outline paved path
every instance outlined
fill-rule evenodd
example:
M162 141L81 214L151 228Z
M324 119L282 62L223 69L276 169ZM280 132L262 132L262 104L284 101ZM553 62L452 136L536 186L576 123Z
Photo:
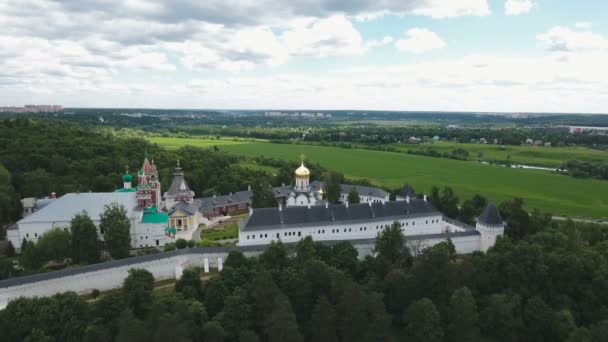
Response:
M576 222L592 223L601 224L608 224L608 219L583 219L555 216L551 217L556 220L564 221L565 220L570 219Z

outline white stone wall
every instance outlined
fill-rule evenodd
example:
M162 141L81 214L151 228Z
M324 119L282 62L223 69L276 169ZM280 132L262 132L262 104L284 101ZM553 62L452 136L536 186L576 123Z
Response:
M220 252L198 253L194 252L185 254L171 255L165 258L122 266L115 267L72 275L15 286L0 289L0 309L4 308L10 301L20 297L49 296L59 293L71 291L81 294L87 294L95 289L103 291L121 287L124 280L128 275L129 270L135 268L145 269L152 273L156 281L179 278L185 268L197 266L203 268L206 263L211 268L217 269L226 259L228 252ZM248 257L258 255L262 251L247 251L242 253Z
M164 246L167 241L164 233L164 224L146 224L140 222L141 216L141 212L137 212L137 216L129 220L131 225L131 244L132 248L137 248L157 246L155 240L159 240L159 246ZM54 228L65 228L69 229L70 221L51 221L47 222L38 222L18 223L18 229L10 231L7 237L12 243L16 250L20 251L21 247L21 243L24 238L28 241L37 242L40 237L45 233ZM102 242L104 238L99 229L100 219L91 219L97 228L99 237Z
M504 234L504 226L490 226L482 224L478 222L476 225L476 230L480 232L481 235L480 240L480 250L485 252L494 245L498 237Z
M161 223L138 223L133 226L131 230L132 234L131 237L132 239L131 244L133 248L158 247L162 247L167 243L174 240L168 238L165 233L164 229L167 224Z
M383 197L364 195L359 194L360 199L360 203L381 203L383 204L390 201L390 195ZM344 203L347 201L349 193L341 193L340 200L339 198L340 203Z
M153 260L145 260L127 265L119 265L99 270L95 270L46 280L42 280L21 285L0 288L0 309L4 308L10 301L20 297L49 296L59 293L71 291L81 294L87 294L95 289L103 291L121 287L124 280L128 275L129 270L135 268L145 269L152 273L155 280L178 279L186 268L197 266L208 272L210 268L221 269L228 255L228 251L207 251L199 249L192 249L180 254L168 252L165 257ZM479 250L480 244L480 235L452 237L457 253L464 254ZM444 241L445 239L434 238L436 239L416 240L408 241L408 245L414 254L420 252L425 248ZM360 259L373 253L374 240L369 240L354 244ZM248 257L256 256L262 253L262 249L243 251L244 255Z
M375 222L365 222L344 224L322 225L311 227L297 227L286 229L276 229L249 231L239 231L239 246L268 244L272 241L280 240L287 243L292 242L296 242L307 236L311 236L314 240L321 241L374 239L382 228L392 225L395 220L384 220ZM452 232L463 231L464 229L444 221L441 215L433 215L431 216L412 218L406 218L398 220L401 224L403 232L407 236L417 235L438 234L448 232Z

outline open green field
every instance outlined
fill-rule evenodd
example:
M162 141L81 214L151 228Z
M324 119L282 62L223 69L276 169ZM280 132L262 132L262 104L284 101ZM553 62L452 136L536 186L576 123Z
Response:
M608 152L584 147L556 147L534 146L513 146L486 144L476 144L449 142L442 142L427 143L419 145L390 144L390 146L404 151L417 148L430 147L442 153L451 151L457 148L463 148L469 152L469 159L474 160L478 160L478 152L482 153L481 159L486 160L498 160L507 161L510 154L512 163L551 167L560 167L564 161L577 159L587 161L604 161L608 160Z
M478 193L497 203L505 199L522 196L529 208L538 208L556 215L589 218L608 217L608 182L592 179L580 179L539 170L513 169L498 166L484 165L474 162L410 155L402 153L301 145L258 143L226 144L220 147L225 152L248 156L264 156L298 161L300 153L304 153L307 159L320 163L328 168L337 170L352 178L366 178L378 185L394 188L401 186L407 182L413 185L417 191L429 192L432 186L451 186L462 200L470 197ZM162 146L162 142L153 140ZM189 141L183 141L184 146ZM172 144L178 143L173 139Z
M202 137L179 138L177 137L150 137L149 140L160 145L169 150L174 150L186 145L189 145L199 147L205 147L233 145L255 142L265 142L260 139L251 139L233 138L223 137L219 139L204 136Z

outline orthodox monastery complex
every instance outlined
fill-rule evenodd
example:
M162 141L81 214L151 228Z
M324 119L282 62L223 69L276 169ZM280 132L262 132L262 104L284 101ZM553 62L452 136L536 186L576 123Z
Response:
M239 224L238 246L266 245L273 241L295 242L309 235L316 241L373 240L381 230L397 222L408 239L409 243L416 243L420 246L429 246L450 238L460 254L487 250L504 231L504 224L495 206L490 204L478 219L475 227L447 218L432 205L425 197L417 198L413 188L406 186L395 201L390 201L388 192L374 187L356 186L361 203L348 204L348 195L354 185L341 184L340 204L330 204L324 198L324 183L318 181L310 182L310 171L303 163L294 171L294 186L284 185L271 189L279 206L272 208L252 208L252 188L227 195L195 199L195 194L189 187L178 160L170 188L162 194L156 164L146 156L138 173L136 186L132 186L133 178L127 171L123 177L123 188L110 193L68 193L58 198L40 199L27 198L23 200L24 218L11 227L7 233L9 239L18 251L23 240L35 241L46 232L56 227L65 228L76 214L85 211L99 228L100 217L106 206L114 203L124 207L131 224L131 244L133 248L160 247L179 238L198 240L199 227L212 225L223 217L234 214L248 214ZM104 232L97 229L102 241Z

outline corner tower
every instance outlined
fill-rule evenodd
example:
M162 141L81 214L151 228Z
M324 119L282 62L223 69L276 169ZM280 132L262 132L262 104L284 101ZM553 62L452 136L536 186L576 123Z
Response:
M496 243L497 237L503 235L506 224L502 219L496 207L493 203L490 203L482 213L476 220L476 230L481 234L480 245L480 250L485 252Z

